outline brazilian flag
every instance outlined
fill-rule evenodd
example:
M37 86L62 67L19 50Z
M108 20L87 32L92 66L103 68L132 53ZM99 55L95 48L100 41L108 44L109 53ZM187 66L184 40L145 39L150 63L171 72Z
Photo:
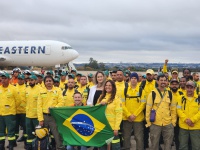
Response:
M55 118L58 128L59 132L63 138L63 143L64 145L85 146L91 146L100 147L102 146L112 139L113 135L113 131L108 122L106 118L105 113L106 106L99 105L97 106L84 106L68 107L64 107L54 108L50 109L51 115Z

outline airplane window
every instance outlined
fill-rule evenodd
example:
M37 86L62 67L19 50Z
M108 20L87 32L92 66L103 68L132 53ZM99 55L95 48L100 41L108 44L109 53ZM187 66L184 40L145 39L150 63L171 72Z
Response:
M61 49L64 50L68 49L72 49L72 47L68 46L62 46Z

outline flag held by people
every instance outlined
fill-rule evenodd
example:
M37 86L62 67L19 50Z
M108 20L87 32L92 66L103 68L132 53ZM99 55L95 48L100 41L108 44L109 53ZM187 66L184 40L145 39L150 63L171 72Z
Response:
M55 118L58 128L59 132L63 138L63 144L66 145L87 146L94 146L99 147L105 144L107 140L113 137L113 132L106 118L105 113L106 106L98 105L99 106L95 106L91 107L92 106L64 107L54 108L50 109L51 115Z

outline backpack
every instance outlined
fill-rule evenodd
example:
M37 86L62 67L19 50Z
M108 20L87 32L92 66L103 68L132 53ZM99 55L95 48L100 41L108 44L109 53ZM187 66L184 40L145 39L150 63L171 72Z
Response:
M156 94L153 90L152 92L152 103L153 101L152 105L153 105L155 100ZM171 103L172 100L172 93L169 89L168 91L167 89L170 100Z
M49 150L50 149L49 136L48 135L46 136L45 137L41 139L37 137L33 140L32 145L32 150Z
M139 102L138 97L142 98L141 97L143 89L142 87L139 87L139 95L135 96L130 96L127 98L137 98L138 103ZM125 82L125 86L124 91L125 101L127 97L128 84L129 83Z
M182 96L182 105L184 102L184 109L185 111L186 100L185 96ZM200 96L198 96L198 99L197 97L196 102L198 102L198 106L200 103Z
M141 88L144 89L146 84L146 80L143 80L140 85ZM158 87L157 81L155 84L155 87Z
M62 94L64 96L66 96L66 94L68 87L66 88L65 89ZM78 92L78 91L75 87L74 89L74 93Z

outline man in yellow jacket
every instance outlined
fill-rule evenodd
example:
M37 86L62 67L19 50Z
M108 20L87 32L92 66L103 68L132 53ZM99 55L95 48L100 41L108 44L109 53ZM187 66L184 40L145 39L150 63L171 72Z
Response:
M146 126L149 127L150 125L150 129L151 149L154 150L158 150L159 148L159 141L161 133L162 133L163 138L164 142L164 149L166 150L170 150L174 135L174 127L176 124L176 102L173 97L168 90L166 90L167 79L165 75L161 74L162 75L159 75L157 79L158 87L156 88L148 95L146 107L146 122L147 122Z
M46 128L50 128L53 135L55 139L56 143L56 149L58 150L62 150L66 149L62 146L62 139L58 131L56 123L53 117L51 116L49 108L58 107L64 106L64 102L61 89L59 88L54 87L53 84L54 81L52 76L46 76L44 79L44 83L46 88L42 89L39 96L37 106L37 112L38 120L40 125Z
M182 150L188 149L188 145L189 139L190 137L192 148L192 150L199 150L200 148L200 137L199 139L200 131L200 99L196 93L195 92L195 83L192 81L188 81L186 84L186 95L179 99L178 102L177 107L177 111L179 118L179 126L180 128L179 133L179 137L180 145L179 149Z
M19 127L20 125L23 129L23 133L22 137L17 140L17 142L20 142L25 141L24 143L26 146L26 137L27 139L26 128L25 122L26 114L26 100L25 95L26 97L25 91L26 87L25 82L25 76L23 74L19 74L21 75L18 75L18 84L16 86L17 91L19 95L19 104L20 102L19 107L15 108L17 109L16 112L16 137L20 136L19 135Z
M143 150L144 148L144 119L145 119L143 110L145 109L146 99L146 95L142 88L141 89L138 83L139 79L139 78L137 73L131 73L130 78L130 86L124 89L125 95L125 100L123 103L123 136L124 142L123 146L126 150L130 149L131 143L130 145L131 130L133 129L136 142L136 149L139 150Z
M13 150L16 138L15 136L16 118L16 108L18 107L19 103L19 97L17 93L16 88L12 85L9 84L10 80L10 78L9 74L4 72L5 73L1 74L2 80L2 86L0 86L0 148L1 150L5 149L5 142L6 134L5 132L7 127L7 133L9 144L9 150Z
M32 143L35 137L35 136L31 133L35 131L35 127L38 125L37 114L37 104L38 98L40 91L42 88L38 85L36 83L37 77L34 75L30 75L29 78L29 85L26 89L26 132L28 136L27 137L27 150L31 150L32 148Z

